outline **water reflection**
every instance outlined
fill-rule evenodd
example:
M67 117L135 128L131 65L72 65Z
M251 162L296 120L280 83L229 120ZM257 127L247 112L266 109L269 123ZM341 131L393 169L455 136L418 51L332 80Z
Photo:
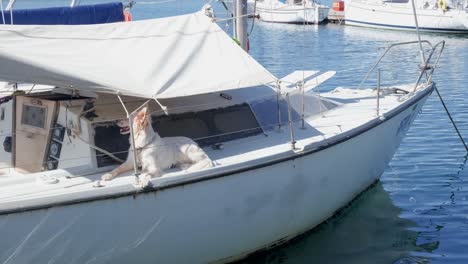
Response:
M410 263L420 263L428 260L432 252L439 247L439 240L426 243L418 241L420 232L414 230L416 223L410 220L399 217L402 210L394 205L388 193L383 189L382 184L379 183L363 194L337 217L322 225L304 237L286 246L259 256L240 262L244 264L257 263L271 264L288 263Z

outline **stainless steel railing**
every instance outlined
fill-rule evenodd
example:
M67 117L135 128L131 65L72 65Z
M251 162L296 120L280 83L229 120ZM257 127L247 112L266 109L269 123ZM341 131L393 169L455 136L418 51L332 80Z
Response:
M420 74L419 74L414 87L413 92L416 90L423 76L426 75L426 83L430 82L432 79L432 75L439 62L440 58L445 46L445 41L441 41L434 45L430 42L426 40L423 40L422 43L428 45L430 48L429 56L428 56L423 65L420 65ZM371 74L378 66L386 56L390 50L398 46L408 45L415 44L419 44L419 41L411 41L409 42L404 42L392 44L387 47L384 52L374 64L368 72L360 83L357 89L361 89L363 84L367 81ZM431 60L433 56L437 50L439 50L438 55L434 64L430 65Z

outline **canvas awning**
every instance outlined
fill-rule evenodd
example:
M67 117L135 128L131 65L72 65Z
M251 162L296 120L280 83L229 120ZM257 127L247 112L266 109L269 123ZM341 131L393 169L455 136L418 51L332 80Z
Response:
M183 96L256 86L274 81L276 78L238 46L222 29L202 12L192 14L159 19L109 24L64 26L60 25L46 26L0 25L0 80L14 82L34 83L75 89L117 93L152 98L166 98Z

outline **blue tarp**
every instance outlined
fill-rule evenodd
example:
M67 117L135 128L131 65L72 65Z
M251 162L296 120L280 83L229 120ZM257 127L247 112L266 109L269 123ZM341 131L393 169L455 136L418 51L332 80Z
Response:
M86 5L71 7L57 7L33 9L23 9L13 10L13 24L24 25L69 25L98 24L124 21L123 7L123 3L104 3L106 4ZM10 16L10 12L5 11L5 16L6 24L11 24ZM2 18L0 15L0 24L4 23Z

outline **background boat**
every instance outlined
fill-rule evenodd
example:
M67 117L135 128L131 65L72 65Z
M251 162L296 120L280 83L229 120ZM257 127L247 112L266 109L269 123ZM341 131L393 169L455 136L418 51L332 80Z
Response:
M386 29L414 31L415 27L411 1L371 1L351 0L346 2L345 7L345 23L348 25L368 27ZM417 16L418 14L419 27L422 32L436 32L445 33L468 34L468 10L466 5L467 1L454 1L442 0L440 1L415 1Z
M323 22L328 16L329 7L316 3L318 2L307 0L301 1L291 0L287 0L284 2L277 0L264 0L260 1L257 1L257 5L256 10L260 20L268 22L283 23L300 24L304 23L309 24L317 24Z

